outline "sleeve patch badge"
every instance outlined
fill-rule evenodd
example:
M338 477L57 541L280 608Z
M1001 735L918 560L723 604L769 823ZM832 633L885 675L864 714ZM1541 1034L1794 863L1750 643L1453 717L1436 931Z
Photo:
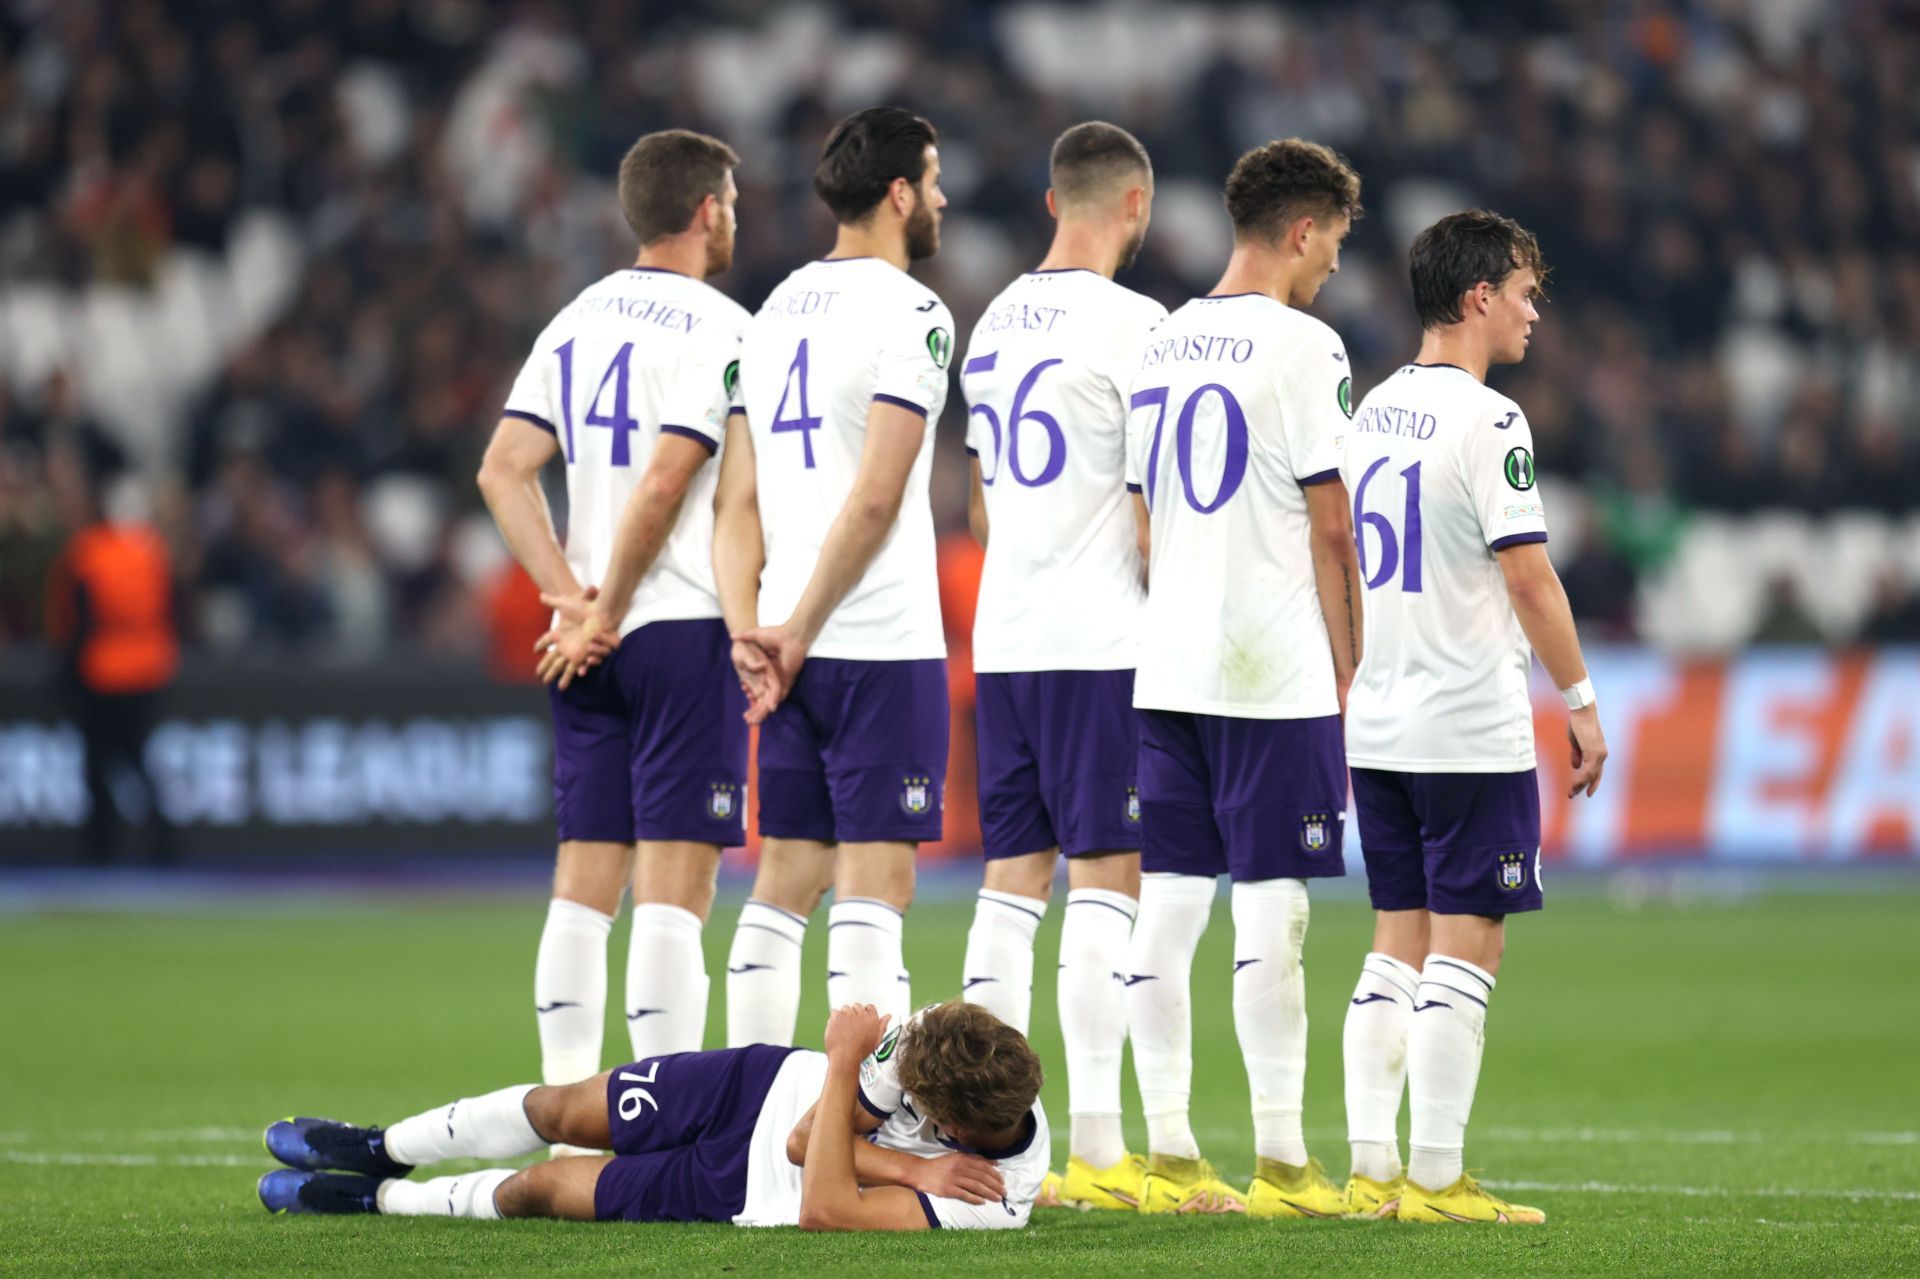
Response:
M1344 415L1350 419L1353 415L1353 407L1351 398L1352 380L1350 376L1346 376L1341 379L1337 389L1337 402Z
M1533 488L1536 480L1534 461L1529 449L1516 446L1507 452L1504 463L1504 476L1510 487L1519 491L1526 491Z
M723 374L723 389L730 399L738 394L740 362L736 359L727 365Z
M943 327L936 327L928 331L925 341L930 355L937 367L944 369L948 366L952 352L952 335Z

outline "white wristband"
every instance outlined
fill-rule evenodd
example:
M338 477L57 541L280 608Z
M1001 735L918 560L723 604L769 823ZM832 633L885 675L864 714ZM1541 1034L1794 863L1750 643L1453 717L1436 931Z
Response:
M1597 701L1591 678L1587 678L1570 687L1560 690L1562 696L1568 709L1574 712L1592 705Z

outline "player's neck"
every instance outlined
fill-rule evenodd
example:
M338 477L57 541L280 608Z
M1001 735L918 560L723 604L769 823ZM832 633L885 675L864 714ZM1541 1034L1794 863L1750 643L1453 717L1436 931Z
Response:
M1046 256L1036 268L1037 272L1079 270L1086 270L1112 279L1118 269L1123 247L1119 237L1107 229L1075 221L1062 221L1057 224L1055 236Z
M689 243L687 237L673 236L653 243L640 249L634 263L636 269L673 272L701 281L706 277L707 247L704 237L698 237Z
M1440 330L1428 330L1423 337L1416 363L1424 365L1450 365L1458 368L1485 384L1490 362L1484 343L1471 334L1462 331L1464 326L1455 324Z
M843 224L839 226L830 259L875 258L885 261L903 272L909 269L910 259L907 252L904 227L896 223L890 223L877 212L864 224Z
M1238 242L1221 277L1208 296L1228 296L1252 293L1268 296L1285 305L1291 305L1296 279L1305 269L1303 258L1285 256L1273 246Z

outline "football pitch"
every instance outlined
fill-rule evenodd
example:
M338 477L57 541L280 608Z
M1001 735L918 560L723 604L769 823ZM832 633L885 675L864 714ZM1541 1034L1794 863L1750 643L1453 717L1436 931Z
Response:
M1920 882L1894 878L1865 893L1787 893L1622 911L1599 892L1565 893L1511 929L1467 1155L1489 1182L1550 1214L1545 1228L1494 1229L1039 1212L1025 1233L828 1237L727 1227L267 1216L254 1196L264 1123L295 1112L383 1123L449 1098L537 1077L530 969L545 906L537 890L520 899L436 896L313 898L209 912L0 916L0 1273L660 1272L1142 1274L1909 1273L1920 1267L1920 997ZM1306 1121L1310 1145L1338 1179L1346 1173L1339 1052L1343 1013L1369 933L1365 908L1350 896L1318 903L1307 943L1311 1044ZM1247 1087L1234 1039L1229 993L1230 923L1222 900L1197 960L1194 1122L1206 1152L1236 1182L1252 1172ZM906 937L919 1002L955 991L971 904L949 900L917 906ZM1041 931L1034 1041L1050 1067L1046 1098L1062 1163L1068 1118L1050 985L1060 912ZM802 1041L817 1043L823 1012L824 927L811 929ZM719 973L738 897L722 902L707 941ZM721 981L716 981L709 1043L721 1035ZM615 931L613 986L618 990L625 924ZM609 1024L609 1060L626 1035Z

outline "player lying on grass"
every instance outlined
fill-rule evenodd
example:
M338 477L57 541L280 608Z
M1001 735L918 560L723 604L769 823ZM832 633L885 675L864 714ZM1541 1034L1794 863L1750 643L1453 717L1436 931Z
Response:
M1048 1167L1051 1136L1038 1098L1043 1069L1024 1037L979 1006L953 1001L923 1009L895 1031L871 1005L843 1006L828 1019L824 1053L764 1045L653 1057L568 1086L521 1085L436 1107L382 1129L302 1117L277 1122L266 1130L266 1148L290 1168L271 1171L258 1184L262 1203L273 1212L642 1221L729 1221L739 1225L797 1225L813 1231L1024 1227ZM419 1181L407 1180L418 1165L456 1159L508 1159L532 1154L553 1143L613 1150L612 1156L565 1157L519 1169L497 1168Z

